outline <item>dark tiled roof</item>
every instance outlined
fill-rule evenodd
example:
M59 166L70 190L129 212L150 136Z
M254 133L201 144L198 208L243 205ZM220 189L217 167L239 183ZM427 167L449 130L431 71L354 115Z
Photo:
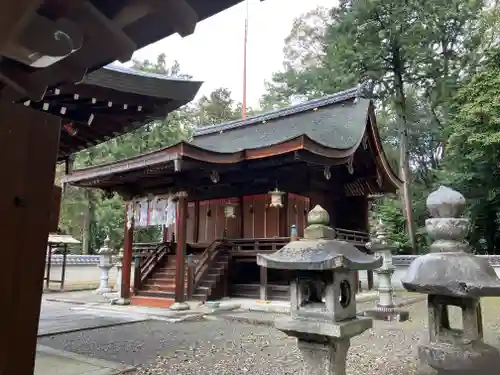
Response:
M359 143L364 133L370 104L369 100L357 97L358 89L351 89L322 98L310 101L294 106L259 115L245 120L239 120L198 129L195 133L192 144L212 151L223 152L234 152L249 149L270 146L304 135L326 147L337 149L348 149Z
M186 103L192 100L201 86L202 82L188 80L183 78L174 77L139 71L130 68L112 64L95 71L85 76L81 83L102 87L124 92L153 97L166 99L177 100Z

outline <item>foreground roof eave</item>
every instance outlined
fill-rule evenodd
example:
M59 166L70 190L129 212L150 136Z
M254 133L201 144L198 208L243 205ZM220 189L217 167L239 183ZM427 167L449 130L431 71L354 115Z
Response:
M195 97L203 82L197 81L193 81L182 78L175 77L139 71L133 69L111 64L95 71L85 76L79 84L92 85L124 92L164 99L168 99L186 103L190 101Z
M206 162L216 164L232 164L247 160L251 160L262 159L271 156L277 156L297 151L304 150L324 158L333 159L344 161L354 153L358 146L342 150L329 148L311 139L307 135L303 135L275 145L258 148L241 150L233 153L221 153L199 147L185 142L181 142L173 146L120 161L103 165L76 170L70 175L64 177L62 182L78 185L78 183L107 176L150 167L177 159L181 159L185 157L202 162Z

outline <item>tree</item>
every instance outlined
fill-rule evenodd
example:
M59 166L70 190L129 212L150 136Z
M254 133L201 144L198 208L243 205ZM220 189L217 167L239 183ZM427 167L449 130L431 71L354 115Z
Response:
M472 229L470 240L478 252L495 253L500 250L500 118L500 54L496 49L482 70L472 77L470 81L459 90L451 105L452 111L452 117L449 127L449 137L446 147L445 166L444 177L447 182L465 194L469 201L469 211L472 221Z
M212 92L209 96L202 96L198 101L195 109L192 114L196 121L198 126L214 125L226 121L237 119L241 117L241 109L235 107L234 101L231 97L231 91L225 88L218 88Z
M481 22L483 1L457 2L438 1L429 3L422 0L391 1L373 0L356 1L342 0L338 7L332 9L328 19L324 20L325 30L315 34L307 33L299 34L304 42L323 46L324 50L316 55L316 64L311 64L312 59L308 57L303 65L297 63L300 59L292 59L293 64L289 64L285 55L285 70L273 76L273 81L269 84L270 92L262 101L271 106L273 98L279 105L297 94L313 97L341 90L363 82L367 85L366 95L376 99L379 111L387 120L384 138L390 142L384 144L391 154L398 149L400 174L405 183L403 194L408 234L412 249L416 248L416 235L414 227L412 199L422 195L410 191L410 183L422 184L427 188L435 183L434 170L438 168L443 148L443 137L448 109L446 104L462 80L477 68L484 30L494 30L491 23ZM305 21L293 25L305 25ZM433 27L428 27L429 21Z

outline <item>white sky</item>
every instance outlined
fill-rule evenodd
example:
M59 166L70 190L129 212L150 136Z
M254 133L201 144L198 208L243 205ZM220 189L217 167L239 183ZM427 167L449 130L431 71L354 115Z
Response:
M169 62L177 59L183 73L192 75L194 79L205 81L198 95L207 94L219 87L225 87L231 90L233 99L237 102L242 100L243 55L244 23L246 8L245 1L198 24L194 34L185 38L175 35L139 50L134 54L134 58L139 60L148 59L154 61L159 54L165 53ZM259 98L265 92L264 81L271 78L272 73L282 68L284 39L290 32L294 18L319 6L332 7L337 4L335 0L253 0L249 0L249 30L247 50L247 106L257 107Z

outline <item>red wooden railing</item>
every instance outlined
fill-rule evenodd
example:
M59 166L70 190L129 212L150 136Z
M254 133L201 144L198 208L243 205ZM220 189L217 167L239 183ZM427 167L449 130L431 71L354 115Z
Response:
M221 244L224 244L224 240L214 240L204 251L197 259L196 264L192 265L188 265L188 298L190 298L196 289L203 280L215 262L220 251Z
M134 249L138 250L134 256L134 291L138 291L143 283L150 275L157 264L168 254L173 252L173 248L172 243L166 242L161 243L134 244Z
M335 234L337 239L352 243L358 245L363 245L369 242L369 234L366 232L351 230L339 228L335 228Z

